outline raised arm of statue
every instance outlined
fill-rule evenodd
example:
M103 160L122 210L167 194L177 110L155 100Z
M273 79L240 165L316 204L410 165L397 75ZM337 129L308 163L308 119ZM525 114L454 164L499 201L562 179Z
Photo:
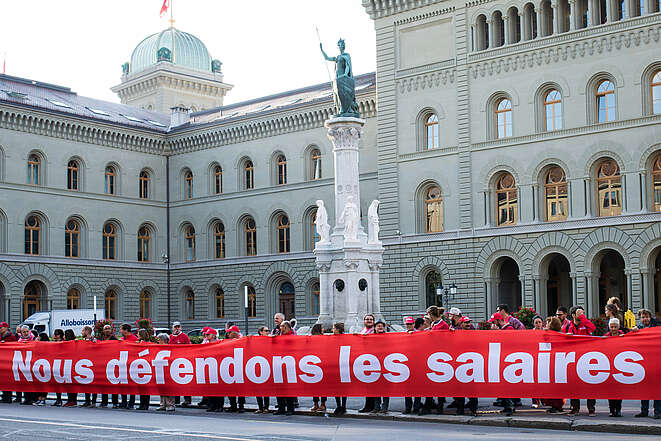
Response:
M336 57L329 57L325 52L323 49L322 43L320 43L320 48L321 52L325 59L325 60L329 61L336 62Z

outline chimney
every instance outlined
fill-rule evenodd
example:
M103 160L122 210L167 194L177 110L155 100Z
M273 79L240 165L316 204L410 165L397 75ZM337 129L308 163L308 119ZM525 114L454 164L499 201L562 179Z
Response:
M182 106L176 106L171 108L171 118L170 129L183 125L190 122L190 109Z

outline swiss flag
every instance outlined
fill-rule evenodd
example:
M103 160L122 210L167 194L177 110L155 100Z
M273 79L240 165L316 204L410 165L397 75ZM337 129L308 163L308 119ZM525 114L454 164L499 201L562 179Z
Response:
M169 2L170 4L169 0L163 0L163 2L162 6L160 10L160 17L163 17L167 12L170 5Z

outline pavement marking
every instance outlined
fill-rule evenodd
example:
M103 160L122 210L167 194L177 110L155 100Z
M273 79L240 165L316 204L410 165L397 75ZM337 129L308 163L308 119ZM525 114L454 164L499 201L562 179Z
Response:
M17 419L13 418L0 418L0 421L13 422L31 424L36 424L87 429L97 429L121 431L128 432L143 433L184 436L196 438L219 439L234 441L263 441L251 438L229 437L220 435L204 434L185 432L166 431L156 430L135 429L112 426L104 426L90 425L71 423L64 423L41 421Z

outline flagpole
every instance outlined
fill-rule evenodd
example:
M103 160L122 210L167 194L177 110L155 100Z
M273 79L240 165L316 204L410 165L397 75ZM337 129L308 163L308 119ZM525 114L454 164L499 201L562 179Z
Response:
M328 62L324 61L324 64L326 68L330 83L332 87L333 91L333 100L339 114L340 110L341 112L340 108L339 97L337 91L337 86L335 81L332 77L328 66ZM321 40L319 31L317 26L315 24L315 29L318 40L321 47Z
M173 8L173 0L169 0L170 2L169 6L170 8L170 20L171 36L173 52L173 63L177 62L176 61L176 45L174 35L174 29Z

